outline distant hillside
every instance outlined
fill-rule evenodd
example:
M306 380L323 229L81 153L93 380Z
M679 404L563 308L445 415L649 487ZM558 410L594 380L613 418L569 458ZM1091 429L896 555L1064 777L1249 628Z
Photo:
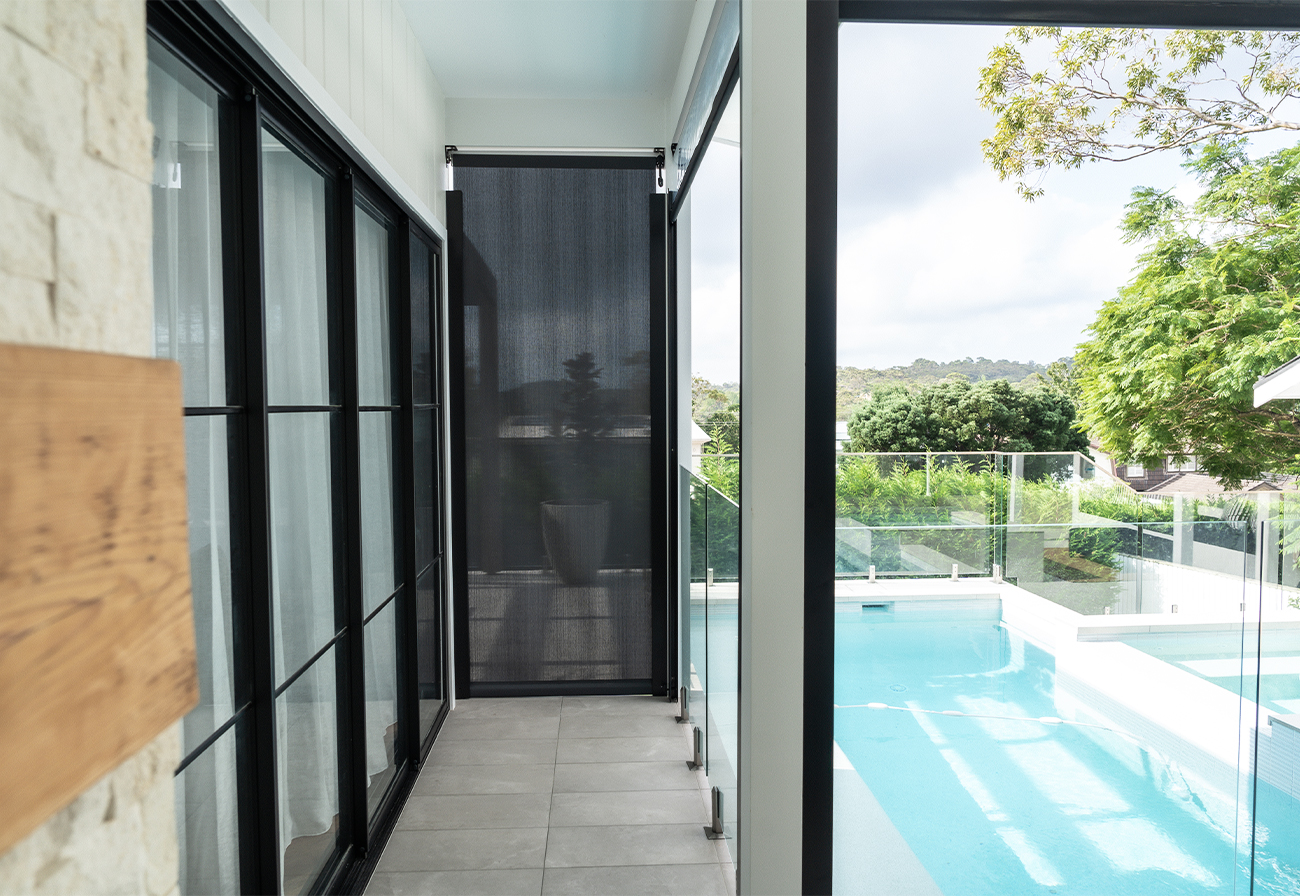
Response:
M837 420L847 421L855 409L866 401L872 390L881 386L894 384L917 385L937 383L951 376L957 376L973 381L1004 379L1012 383L1018 383L1035 374L1046 376L1049 365L1005 360L992 360L980 357L944 362L918 359L909 365L881 369L837 367ZM693 417L698 423L740 401L737 383L714 384L697 375L693 380Z
M949 362L937 362L926 359L918 359L909 365L881 369L837 367L837 420L848 420L854 410L866 401L871 391L878 386L900 384L913 385L936 383L955 375L973 382L984 380L1004 379L1015 384L1034 374L1045 374L1049 365L1005 360L992 360L980 357L963 359Z

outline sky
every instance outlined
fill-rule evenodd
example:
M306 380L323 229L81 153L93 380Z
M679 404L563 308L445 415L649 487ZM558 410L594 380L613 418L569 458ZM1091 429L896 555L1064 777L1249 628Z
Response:
M1046 194L1031 204L1017 194L1013 181L1000 182L982 157L979 141L992 134L994 118L977 103L978 71L1006 31L1001 27L845 24L840 36L839 365L878 368L907 364L919 357L945 362L969 356L1045 363L1072 354L1098 309L1130 278L1140 247L1123 243L1117 227L1135 184L1187 192L1195 187L1172 153L1124 163L1094 163L1072 171L1051 170L1043 184Z
M1101 305L1130 280L1142 246L1122 241L1118 227L1134 186L1169 189L1186 202L1197 196L1197 182L1181 168L1181 154L1168 151L1132 161L1090 163L1077 170L1050 170L1042 184L1046 194L1030 204L1018 195L1014 181L1000 182L981 155L980 141L993 133L994 117L977 102L979 72L993 47L1006 38L1004 27L851 23L840 28L838 365L883 368L926 358L937 362L976 357L1045 363L1073 354ZM709 147L691 189L692 369L715 383L739 381L739 148L717 141ZM1253 141L1252 155L1287 143L1286 133ZM739 132L734 96L723 130Z

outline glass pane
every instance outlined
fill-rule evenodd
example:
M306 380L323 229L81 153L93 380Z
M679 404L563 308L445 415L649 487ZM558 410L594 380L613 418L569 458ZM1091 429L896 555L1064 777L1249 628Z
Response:
M397 670L395 620L399 597L392 601L365 625L365 726L366 772L368 779L367 799L369 814L372 819L396 772L398 732L397 725Z
M835 628L835 892L869 892L888 873L890 890L956 894L1295 893L1300 855L1293 773L1300 736L1284 722L1300 709L1294 592L1276 578L1286 542L1268 527L1281 477L1246 484L1166 468L1154 455L1215 454L1219 470L1260 463L1261 444L1228 431L1254 408L1208 382L1227 366L1209 345L1263 313L1288 322L1292 308L1267 286L1290 265L1271 252L1271 222L1281 210L1268 188L1281 160L1259 136L1165 153L1150 145L1174 132L1077 99L1123 68L1152 72L1152 83L1127 82L1128 111L1175 92L1192 107L1218 107L1219 88L1235 102L1259 84L1252 41L1241 33L1026 29L858 23L840 28L838 409L842 455L837 470ZM1178 60L1188 38L1212 48L1214 76L1200 80ZM1269 371L1249 339L1236 346L1244 383ZM1222 316L1201 318L1185 310L1203 301ZM932 139L934 117L945 120L945 139ZM1074 141L1085 130L1097 138L1084 151ZM1117 159L1114 165L1077 164L1085 157ZM1219 307L1225 293L1248 303ZM1163 78L1196 80L1181 90Z
M174 778L174 793L179 852L180 892L186 896L201 894L227 894L240 892L238 824L238 785L236 777L236 749L237 733L243 726L242 720L219 738Z
M367 616L394 592L396 586L397 566L393 477L392 412L373 411L360 413L360 490L362 537L363 605Z
M1254 738L1243 737L1243 746L1254 745L1256 753L1243 763L1257 771L1255 781L1243 780L1252 796L1253 856L1240 849L1242 860L1253 859L1254 893L1287 892L1300 880L1300 782L1295 774L1296 758L1300 751L1300 623L1300 496L1293 492L1262 492L1249 496L1256 520L1251 526L1258 548L1258 574L1252 570L1247 588L1246 647L1240 674L1243 716ZM1212 661L1201 665L1205 672L1231 673L1231 669L1216 670ZM1231 682L1216 682L1222 687L1231 687Z
M188 406L218 406L227 404L226 391L217 107L218 95L168 51L151 39L148 51L148 110L154 128L153 217L154 355L181 362L184 403Z
M410 243L411 260L412 346L412 370L414 401L418 404L428 404L434 401L433 380L432 322L433 296L431 253L424 241L412 236Z
M234 713L233 626L231 562L230 497L228 459L230 418L219 416L186 417L185 423L191 583L200 691L200 702L183 721L183 751L186 756Z
M433 410L414 412L414 477L416 516L416 563L419 570L432 562L437 551L437 523L435 478L436 466L434 436L435 414Z
M730 497L706 485L707 516L706 633L707 698L706 702L707 774L710 785L720 788L723 798L723 825L728 836L734 838L737 817L739 673L738 616L739 590L739 509ZM735 857L735 842L731 846Z
M418 577L416 594L417 606L416 632L421 735L422 740L429 735L443 700L442 675L441 621L442 565L435 562Z
M335 852L339 823L335 647L331 647L284 692L276 700L276 732L283 894L299 894L308 890Z
M390 405L392 401L390 244L388 229L358 205L356 211L357 341L359 404L364 405Z
M282 681L305 663L336 634L331 443L331 412L271 414L269 421L270 502L276 681Z
M327 286L326 231L326 179L265 129L262 140L262 166L264 249L265 329L268 402L272 405L320 406L330 403L330 321Z

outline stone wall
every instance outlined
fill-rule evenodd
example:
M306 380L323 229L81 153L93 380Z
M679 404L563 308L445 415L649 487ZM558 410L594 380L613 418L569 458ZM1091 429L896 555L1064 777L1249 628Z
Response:
M145 6L143 0L0 0L0 253L0 340L147 356L152 350L151 215L151 127L147 118ZM145 749L116 769L0 858L0 893L168 894L177 892L178 865L173 796L173 771L179 760L179 736L175 725Z

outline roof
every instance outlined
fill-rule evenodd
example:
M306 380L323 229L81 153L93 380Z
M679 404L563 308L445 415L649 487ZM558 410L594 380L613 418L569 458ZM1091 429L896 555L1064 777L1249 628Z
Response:
M1300 355L1257 380L1254 387L1254 406L1258 407L1271 400L1300 398Z
M1142 495L1166 495L1179 494L1199 496L1214 495L1229 493L1234 494L1245 492L1278 491L1296 491L1297 483L1290 480L1248 480L1243 482L1240 488L1231 490L1225 489L1216 478L1202 473L1185 472L1174 474L1162 482L1156 487L1143 491Z

